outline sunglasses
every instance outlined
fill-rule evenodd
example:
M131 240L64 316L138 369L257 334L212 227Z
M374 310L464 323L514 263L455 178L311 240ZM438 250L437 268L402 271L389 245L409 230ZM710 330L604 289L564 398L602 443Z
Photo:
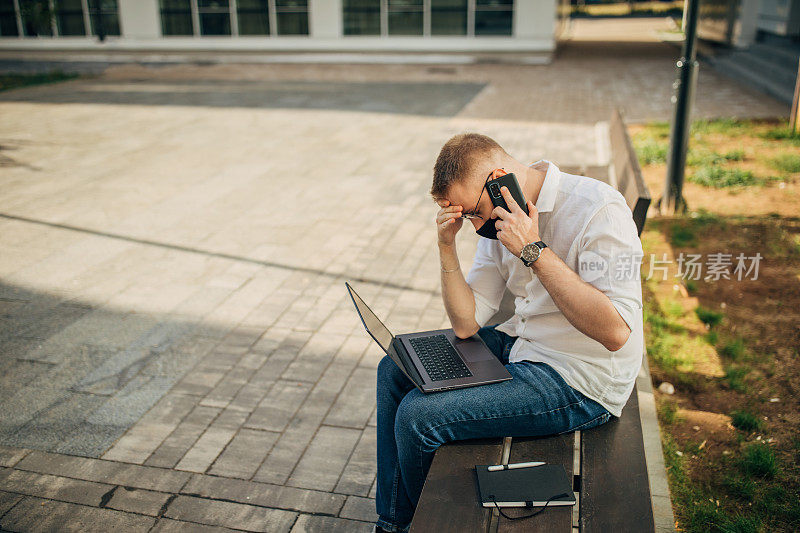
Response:
M507 174L502 168L498 168L489 173L482 188L477 202L474 209L469 212L463 213L460 218L467 219L479 219L483 220L483 217L477 214L478 206L484 190L490 178L494 179L500 176Z

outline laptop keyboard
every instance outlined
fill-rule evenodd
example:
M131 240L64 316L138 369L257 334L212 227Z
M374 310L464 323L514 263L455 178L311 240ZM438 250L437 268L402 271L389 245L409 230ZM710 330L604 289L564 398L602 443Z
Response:
M409 341L426 371L433 381L440 381L458 378L469 377L473 375L466 366L445 335L434 335L432 336L411 338Z

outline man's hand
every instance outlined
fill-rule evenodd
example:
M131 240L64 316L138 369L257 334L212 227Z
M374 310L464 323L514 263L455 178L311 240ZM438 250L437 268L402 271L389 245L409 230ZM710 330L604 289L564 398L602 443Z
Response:
M540 240L538 222L538 212L535 206L528 199L527 204L529 215L527 215L516 202L507 187L501 187L501 193L511 211L506 210L500 206L495 207L491 216L500 218L495 225L498 231L497 236L501 243L514 255L519 257L524 246L531 242L536 242Z
M464 219L460 218L462 213L462 206L450 206L449 200L439 200L437 202L441 208L437 214L435 220L437 224L438 242L451 247L454 243L456 234L461 229Z

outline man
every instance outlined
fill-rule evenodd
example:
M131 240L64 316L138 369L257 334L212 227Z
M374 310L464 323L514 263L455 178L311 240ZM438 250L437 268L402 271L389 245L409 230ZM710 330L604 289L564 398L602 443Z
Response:
M638 263L643 253L631 212L620 192L595 179L561 172L556 165L543 159L527 167L509 155L499 144L487 136L472 133L456 135L443 146L435 164L431 195L441 208L436 216L443 302L455 334L463 339L477 333L513 376L509 381L430 394L419 392L387 356L379 363L377 395L377 531L402 532L408 528L436 448L449 441L485 437L553 435L587 429L619 416L634 386L643 355L643 323ZM511 211L493 206L484 186L496 168L515 175L527 200L528 216L504 187L501 192ZM473 264L466 278L461 272L454 239L462 226L467 216L480 236ZM506 287L515 297L515 315L501 324L485 325L498 309Z

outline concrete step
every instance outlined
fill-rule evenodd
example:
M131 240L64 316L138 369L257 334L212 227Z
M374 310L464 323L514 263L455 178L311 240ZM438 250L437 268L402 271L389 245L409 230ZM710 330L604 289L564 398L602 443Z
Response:
M753 68L752 64L744 64L735 57L726 56L709 59L709 61L718 72L776 98L786 103L791 104L794 92L794 82L793 78L788 84L786 78L764 69L764 67Z

